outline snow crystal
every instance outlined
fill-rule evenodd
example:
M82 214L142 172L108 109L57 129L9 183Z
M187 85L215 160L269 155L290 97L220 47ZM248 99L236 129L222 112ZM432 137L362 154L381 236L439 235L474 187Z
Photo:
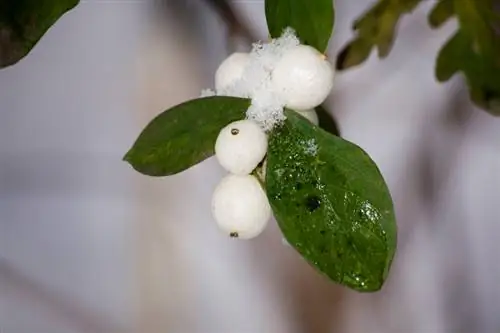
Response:
M318 145L316 143L315 139L311 139L304 142L304 149L306 154L313 155L313 156L317 154L318 149Z
M263 89L264 90L258 90L253 96L251 104L246 113L247 119L253 120L260 124L264 131L269 131L276 125L284 120L285 116L283 110L283 104L281 101L272 91Z
M244 70L242 78L224 89L214 92L210 90L210 92L220 96L231 96L251 99L251 105L247 111L246 115L247 119L253 120L259 123L264 130L268 131L285 119L283 110L284 104L277 95L270 87L272 73L277 63L283 55L293 48L299 46L300 42L292 28L286 28L281 36L272 40L268 43L258 42L253 44L249 63Z

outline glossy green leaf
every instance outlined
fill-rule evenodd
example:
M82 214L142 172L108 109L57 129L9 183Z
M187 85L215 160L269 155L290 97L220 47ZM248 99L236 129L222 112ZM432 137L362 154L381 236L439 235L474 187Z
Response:
M362 149L352 143L330 134L316 126L311 125L306 119L292 111L286 111L287 118L283 125L276 129L270 134L266 174L266 191L275 216L284 235L290 244L311 264L334 281L359 291L375 291L381 288L388 274L396 247L397 230L391 197L383 178L376 165Z
M132 147L125 156L124 160L130 163L134 169L146 175L153 176L166 176L181 172L213 155L216 138L223 127L234 121L243 119L250 104L250 100L240 98L220 96L214 96L191 100L176 106L160 114L149 123L142 132Z
M469 88L471 98L475 104L495 115L500 115L500 15L494 12L494 5L492 0L441 0L432 11L429 19L432 25L437 25L451 15L457 17L459 24L458 30L443 47L438 56L436 66L436 76L439 81L446 81L460 71L465 75Z
M275 38L280 36L285 28L292 27L296 32L298 36L304 44L310 45L322 52L325 52L334 27L334 20L335 14L333 0L265 0L265 6L266 20L271 37Z
M27 55L39 40L52 25L65 13L77 5L80 0L0 0L0 68L14 64Z
M336 68L340 70L346 69L360 64L367 59L373 49L376 48L380 58L385 58L389 53L392 47L394 41L397 24L400 18L405 14L412 12L422 0L380 0L361 17L354 22L353 28L356 32L356 36L342 49L337 58L336 64Z

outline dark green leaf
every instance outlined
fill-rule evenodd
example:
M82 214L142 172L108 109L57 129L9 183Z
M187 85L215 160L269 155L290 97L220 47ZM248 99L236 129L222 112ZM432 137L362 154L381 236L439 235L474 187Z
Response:
M332 114L329 113L323 105L321 105L315 109L318 115L319 125L321 128L330 133L337 136L340 136L340 130L336 120L335 119Z
M455 35L444 45L438 56L436 66L436 78L441 81L447 81L458 72L462 72L467 80L471 97L475 104L495 115L500 115L500 15L494 12L494 3L489 0L441 0L431 14L431 22L433 13L444 10L439 7L446 7L446 15L442 14L441 16L449 16L450 11L459 20L459 28Z
M280 36L285 28L290 27L294 29L303 43L313 46L321 52L325 52L334 27L334 18L335 14L334 9L333 0L265 0L265 6L266 20L271 37L275 38Z
M304 118L292 111L286 111L287 118L283 125L272 132L270 136L266 175L266 188L268 197L279 226L289 243L309 262L332 280L359 291L375 291L380 289L388 274L396 247L397 230L391 197L383 178L375 164L361 148L312 125Z
M216 138L223 127L234 121L243 119L250 104L250 100L232 97L215 96L192 100L176 106L160 114L148 124L124 158L135 169L141 173L152 176L165 176L178 173L200 162L213 155Z
M336 68L342 70L358 65L367 59L373 48L377 48L379 57L384 58L388 55L393 45L396 27L400 17L413 11L422 0L379 0L373 7L354 23L353 28L357 33L355 38L344 47L337 57Z
M77 5L80 0L0 0L0 68L15 64L17 62L29 53L29 52L50 27L65 13Z

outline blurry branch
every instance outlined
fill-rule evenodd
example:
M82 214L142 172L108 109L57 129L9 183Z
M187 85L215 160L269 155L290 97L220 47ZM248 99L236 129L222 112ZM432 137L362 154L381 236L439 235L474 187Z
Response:
M204 3L218 14L227 27L229 32L229 37L238 36L244 38L246 42L253 43L258 39L251 30L247 23L246 23L238 16L236 12L230 4L231 1L227 0L192 0L192 2L187 0L157 0L160 5L168 7L168 11L173 12L175 17L177 18L181 17L188 21L196 20L196 17L193 17L193 13L188 9L193 2L199 2Z
M252 33L248 25L241 20L231 6L228 0L202 0L209 4L221 17L224 21L228 27L230 35L238 35L246 39L250 43L251 43L257 40L256 36Z
M436 148L432 146L431 134L422 135L421 146L418 160L420 164L419 169L419 189L421 197L427 206L427 211L431 212L437 209L441 203L442 196L448 194L443 192L449 180L449 176L457 164L460 152L467 133L467 129L473 119L475 112L473 105L469 99L466 85L461 82L455 89L449 101L446 105L446 109L440 110L442 114L440 128L440 133L447 136L447 141L452 142L452 145L447 146L443 153L442 147ZM436 165L436 160L440 160L440 164Z

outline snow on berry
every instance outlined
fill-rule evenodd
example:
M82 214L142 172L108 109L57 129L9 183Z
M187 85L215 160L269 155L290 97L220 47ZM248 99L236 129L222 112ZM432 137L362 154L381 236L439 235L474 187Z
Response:
M303 45L299 45L282 56L276 65L272 74L272 78L271 89L281 97L285 104L285 106L294 110L306 110L315 108L323 102L330 93L333 85L333 80L334 72L331 64L327 61L325 56L311 46Z
M231 173L239 175L246 175L252 172L263 159L266 155L268 142L266 134L256 122L249 120L240 120L232 123L223 128L219 134L215 144L215 155L221 166Z
M214 90L210 89L203 89L201 92L200 96L201 98L205 97L209 97L216 96L216 92Z
M257 179L253 176L249 175L230 175L224 177L215 190L212 199L212 214L220 230L231 237L245 239L253 238L260 234L265 228L271 217L271 209L266 195Z
M309 46L301 45L293 29L287 28L279 38L272 39L269 43L255 42L250 53L234 53L222 62L216 74L216 92L208 91L204 92L203 96L207 96L213 93L220 96L231 96L251 99L251 105L246 113L246 118L257 122L264 131L268 131L285 119L283 110L285 106L291 109L298 110L312 109L322 103L331 91L333 76L333 69L320 52ZM314 119L314 112L303 116L311 116L311 122L316 123Z
M297 111L300 115L304 117L312 123L317 126L319 123L319 119L317 113L313 108L312 110L298 111Z

